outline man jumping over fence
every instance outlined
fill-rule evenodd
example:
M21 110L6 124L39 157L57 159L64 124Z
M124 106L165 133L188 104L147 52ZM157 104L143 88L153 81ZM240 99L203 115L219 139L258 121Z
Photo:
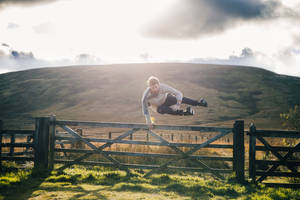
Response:
M202 106L207 107L207 102L202 98L198 101L189 98L183 97L183 93L174 88L166 84L160 83L158 77L150 76L147 82L148 86L146 90L144 91L142 99L142 107L143 113L146 118L146 122L151 129L153 127L153 123L150 116L148 108L150 106L155 111L161 114L167 114L185 116L192 115L195 113L191 107L187 107L186 111L180 109L181 104L186 104L194 106Z

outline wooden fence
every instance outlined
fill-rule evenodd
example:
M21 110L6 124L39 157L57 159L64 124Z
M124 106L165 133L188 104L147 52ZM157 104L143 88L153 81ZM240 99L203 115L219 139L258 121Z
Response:
M3 123L0 119L0 171L2 168L2 160L15 161L34 161L33 151L34 145L34 135L35 131L31 130L3 130ZM16 140L20 137L26 137L26 142L16 142ZM15 152L15 148L21 148L24 150ZM8 148L9 150L5 152L1 152L3 148ZM9 140L11 141L9 142L3 142L4 139Z
M44 169L52 170L56 162L65 164L57 170L62 170L74 164L89 165L99 165L116 167L130 173L129 168L152 169L145 175L147 176L165 169L187 170L192 171L208 172L217 177L223 179L223 173L230 173L235 172L236 176L239 181L244 181L244 121L236 121L233 128L189 126L161 125L155 125L153 129L149 130L147 125L143 124L108 123L98 122L86 122L58 120L54 117L43 117L35 119L35 131L16 131L0 130L1 145L0 150L4 147L10 146L12 149L17 146L30 147L34 148L34 156L29 157L24 155L16 156L12 154L5 154L0 151L0 161L5 160L29 160L34 161L34 167ZM189 132L195 132L201 135L208 133L214 133L214 135L201 143L191 143L173 142L173 136L167 139L156 131L166 131L170 132L177 131L184 133ZM72 127L103 128L130 129L121 133L116 137L112 139L111 133L109 139L103 139L87 137L82 136L79 130ZM126 152L118 151L110 151L110 147L114 144L118 144L155 146L170 148L173 153ZM144 164L124 163L114 157L116 155L122 157L135 157L168 159L158 164ZM232 151L232 157L200 155L195 155L195 153L204 148L217 148L228 149ZM2 136L8 134L14 135L17 134L28 134L33 138L33 142L27 143L14 143L12 138L10 143L2 143ZM217 161L232 162L232 169L219 169L213 168L206 164L205 161ZM229 134L233 132L233 144L212 144L212 143ZM62 145L63 141L68 141L72 143L83 143L90 148L90 150L83 148L73 148L66 148ZM79 155L76 159L72 160L68 159L58 159L55 155L59 153L70 153ZM106 159L106 162L89 161L85 160L92 155L100 155ZM133 135L139 132L144 132L148 138L144 141L138 140L133 140ZM176 166L175 164L183 160L187 160L197 167L181 166ZM58 128L64 131L68 134L66 135L59 134ZM154 137L154 141L148 139ZM189 149L184 152L183 148Z
M153 129L149 130L147 125L143 124L136 124L89 122L58 120L53 116L51 117L43 117L35 119L35 130L4 130L2 121L0 119L0 169L2 169L2 161L34 161L34 168L41 169L53 170L54 164L59 163L64 165L57 170L62 170L75 164L86 165L94 165L111 166L116 167L130 173L129 168L150 169L146 176L168 169L184 170L206 172L210 173L214 176L223 179L223 173L235 173L238 181L243 182L245 177L244 121L235 121L233 128L208 127L194 126L160 125L155 125ZM269 186L296 187L300 187L300 184L282 183L278 184L266 182L268 177L280 177L299 178L300 154L300 131L281 131L257 130L253 124L247 132L249 136L249 177L254 183L261 182ZM117 144L134 146L163 147L171 149L172 153L125 151L111 150L111 147ZM204 148L226 149L232 151L232 157L204 155L197 154L197 152ZM101 138L97 137L97 132L86 136L82 131L81 127L88 128L100 128L119 129L115 131L102 132L102 134L107 134L107 138ZM145 163L139 164L122 162L119 157L129 157L154 158L154 164ZM270 140L273 138L290 139L294 139L294 146L275 146ZM205 163L209 161L214 162L232 162L232 169L227 169L213 168ZM190 133L198 133L193 135L197 143L176 141L174 132L180 132L180 138L186 137L190 139L192 137ZM231 132L232 134L232 144L214 143L227 137L226 142ZM176 166L176 163L184 160L193 163L194 167L186 166ZM86 159L94 155L100 155L105 158L105 162ZM143 140L132 137L139 132L143 132L145 136ZM168 131L167 136L157 132L159 131ZM209 137L203 135L208 133L214 133ZM266 153L265 159L262 159L260 155ZM70 157L69 154L77 155L77 158ZM62 157L54 156L58 154L63 154ZM121 132L119 128L127 130ZM155 159L162 159L156 163ZM117 133L114 138L112 133ZM24 140L18 140L22 136ZM86 145L91 149L85 149ZM150 141L150 137L155 139Z
M249 175L253 182L262 182L268 178L266 177L289 177L298 178L300 177L300 173L298 169L300 165L300 155L293 156L296 152L300 152L300 141L296 140L300 138L300 131L283 131L261 130L256 130L256 127L252 124L248 133L250 138L249 145ZM265 138L295 139L292 141L296 143L292 146L287 146L286 142L281 142L280 146L271 145ZM269 186L275 186L286 187L299 188L300 186L299 182L291 184L292 183L277 183L271 182L267 183L265 182L263 183ZM265 159L256 159L256 154L260 151L266 152ZM257 141L259 141L262 145L257 145Z

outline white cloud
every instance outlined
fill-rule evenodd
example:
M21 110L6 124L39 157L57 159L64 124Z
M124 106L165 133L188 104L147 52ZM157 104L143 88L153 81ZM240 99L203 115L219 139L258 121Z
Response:
M85 53L79 55L75 58L75 62L76 64L89 65L101 64L104 62L99 58L97 57L92 55L86 54L83 54Z
M47 34L55 31L53 30L55 29L53 24L50 22L46 22L44 23L33 26L33 29L36 33L41 34Z
M244 48L241 53L237 56L233 55L229 56L227 59L209 58L194 58L188 62L196 63L217 64L233 65L244 66L250 66L263 68L274 72L280 74L295 76L300 76L300 65L299 67L300 59L300 49L295 49L291 48L281 52L275 54L270 56L262 53L263 52L256 52L249 48Z
M300 14L291 7L287 7L279 1L275 0L251 0L247 1L237 0L192 0L184 1L178 0L161 15L157 16L151 23L145 24L144 31L145 36L168 39L193 39L203 37L207 37L207 35L218 34L244 23L255 22L262 22L280 19L281 18L288 18L300 20Z
M255 0L251 1L231 0L212 0L208 1L200 0L177 1L171 0L85 0L63 1L33 0L23 4L20 0L12 1L6 0L7 6L0 3L0 23L1 43L10 44L13 48L2 45L4 53L0 54L1 70L18 70L36 67L83 64L101 64L143 62L187 62L192 60L196 62L206 62L224 64L247 65L261 67L280 73L299 75L300 23L298 19L300 11L300 1L292 0L279 1L275 0ZM143 27L149 27L149 22L157 18L162 29L174 28L162 33L170 35L162 39L145 37L141 32ZM185 38L171 37L174 32L184 34ZM15 58L11 54L12 49L16 51L21 58ZM172 5L176 6L175 10L170 9ZM204 5L208 10L202 10ZM185 5L180 7L175 5ZM163 22L173 22L168 24Z

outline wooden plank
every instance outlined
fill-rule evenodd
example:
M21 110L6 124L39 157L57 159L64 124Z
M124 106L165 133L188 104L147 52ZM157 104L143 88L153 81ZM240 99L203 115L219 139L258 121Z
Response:
M298 178L300 177L300 173L286 172L280 172L275 171L271 172L268 172L268 176L281 177L298 177ZM265 171L257 170L256 173L258 176L262 176L266 174L266 172Z
M110 142L122 144L132 144L145 145L162 146L166 146L160 142L155 142L139 141L121 140L112 140L106 139L90 138L84 137L87 141L91 142L95 142L106 143ZM233 145L221 144L205 144L200 148L213 148L232 149L233 147ZM202 144L198 144L180 143L169 143L173 145L171 146L182 147L197 147ZM55 140L69 140L73 142L75 142L79 140L72 137L55 137Z
M32 147L35 145L32 143L13 143L15 144L7 143L2 143L1 146L4 147Z
M249 149L249 175L253 183L256 179L256 173L255 175L256 169L256 137L252 134L250 134ZM256 131L256 126L255 128L254 124L251 124L250 129L250 133L252 133Z
M103 127L103 128L107 127L116 128L136 128L141 129L148 130L149 128L147 124L143 124L123 123L118 123L98 122L87 122L79 121L61 120L57 120L57 125L79 126L99 127ZM191 126L171 125L154 125L153 129L162 130L172 130L187 131L191 131L212 132L218 132L227 131L231 132L233 128L229 128L209 127Z
M248 133L253 135L256 136L267 137L271 137L288 138L300 138L300 131L287 131L271 130L257 130L253 133Z
M102 166L117 167L112 163L108 162L104 162L86 161L82 161L78 162L78 165L97 166ZM135 164L131 164L123 163L121 164L129 168L142 169L154 169L159 168L159 165L149 165ZM207 173L208 172L212 172L205 169L200 168L182 167L181 167L170 166L165 169L181 170L186 171L195 171ZM212 171L219 173L232 173L232 170L228 169L212 169ZM72 160L54 160L55 163L62 164L67 164L72 162Z
M0 133L3 135L32 135L34 134L34 130L4 130Z
M10 151L10 155L13 155L14 151L15 138L15 134L13 134L11 135L10 144L11 142Z
M1 156L1 160L12 161L34 161L34 158L32 157L19 157L5 156Z
M9 153L2 153L3 156L14 156L27 155L32 155L35 153L33 151L30 151L26 152L14 152L13 155L12 155Z
M294 147L290 147L276 146L272 146L272 148L276 151L283 151L287 152L285 151L290 151L294 149ZM264 146L256 146L256 151L270 151ZM293 152L300 152L300 149L298 149Z
M282 161L266 160L256 160L255 162L260 165L276 165L274 164L278 165L276 164L281 165L286 165L284 164L289 163L291 165L296 166L300 166L300 161L298 160L299 161L291 160L286 161L283 163Z
M127 152L109 151L103 151L106 153L110 155L130 156L141 157L152 157L167 158L178 157L178 155L176 154L162 154L156 153L158 154L152 153L145 153L131 152ZM231 157L226 157L208 156L199 156L193 155L189 157L191 157L195 159L202 160L207 160L226 161L233 161L233 158ZM80 153L97 153L97 152L93 150L79 149L61 149L57 148L56 147L55 152L61 152Z

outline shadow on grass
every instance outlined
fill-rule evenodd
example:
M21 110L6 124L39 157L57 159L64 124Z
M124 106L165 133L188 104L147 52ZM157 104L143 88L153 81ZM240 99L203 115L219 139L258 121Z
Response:
M255 192L250 187L236 184L233 180L229 179L224 182L197 176L177 175L166 174L154 175L146 178L141 174L135 171L129 176L123 175L127 173L116 171L111 171L97 170L85 171L71 169L60 174L53 172L51 173L43 171L28 171L27 175L19 181L3 186L0 179L0 199L27 199L35 197L46 199L52 199L63 196L67 199L91 198L95 199L108 199L102 194L113 193L115 192L123 195L123 192L145 193L150 194L163 192L164 193L174 193L183 197L191 197L194 199L208 199L214 196L224 196L230 198L237 198L249 193Z
M0 189L1 195L0 197L3 199L25 199L29 198L34 191L41 185L48 176L50 172L39 170L21 170L8 168L4 171L7 174L13 173L18 174L13 177L12 175L8 176L6 182L1 182L1 186ZM1 176L3 179L2 174L5 178L5 173L2 173Z
M87 190L82 187L77 185L79 176L77 175L70 176L65 174L56 176L47 171L38 170L27 170L27 176L20 177L19 181L14 181L18 179L19 173L24 173L24 170L17 171L17 170L7 169L6 173L2 173L0 179L0 200L4 199L7 200L23 199L27 199L45 194L47 194L47 197L41 197L44 199L49 199L59 196L62 192L72 194L66 199L76 199L87 196L92 196L93 198L105 200L107 198L99 193L102 189L91 190ZM54 194L50 194L49 192L55 192ZM12 172L16 175L13 177ZM87 178L88 181L91 178Z

